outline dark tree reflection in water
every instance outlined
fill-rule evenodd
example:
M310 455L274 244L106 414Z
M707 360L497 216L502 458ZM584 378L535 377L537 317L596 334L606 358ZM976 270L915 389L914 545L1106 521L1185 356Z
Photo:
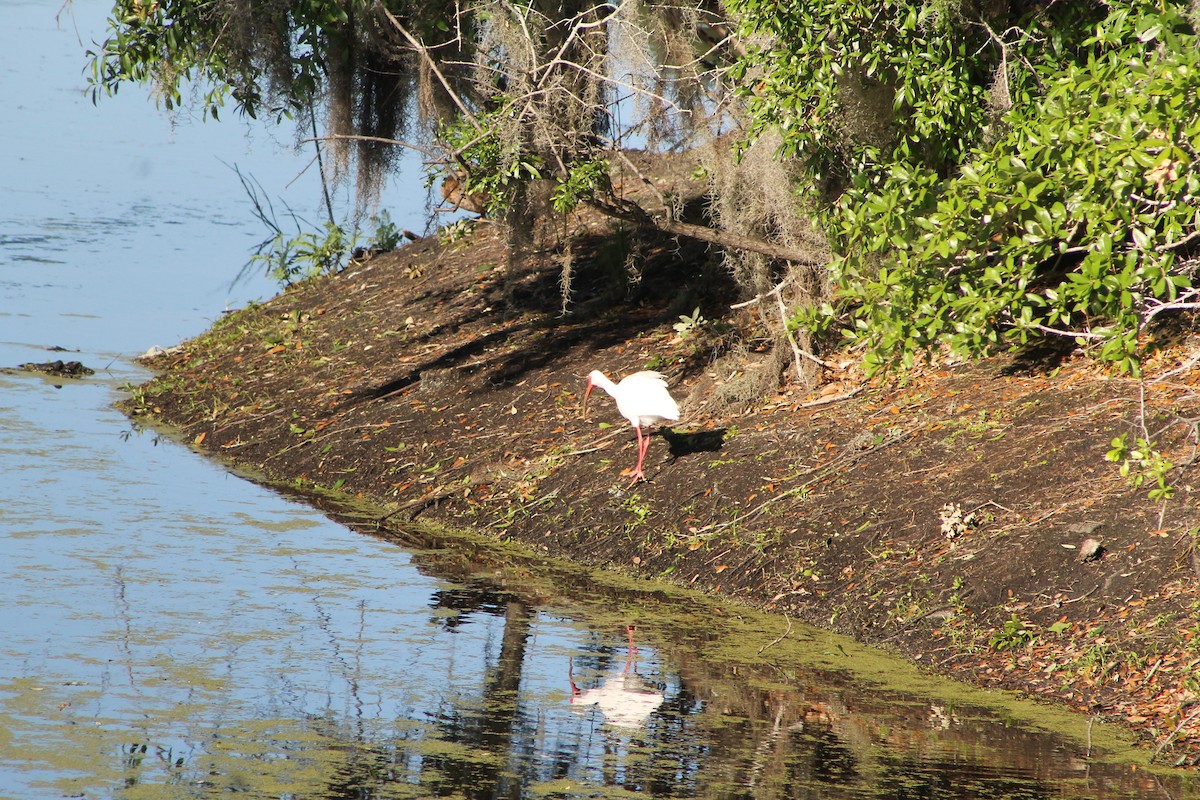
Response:
M329 765L327 785L313 796L331 798L446 797L496 800L642 796L731 800L810 798L886 798L890 800L1034 799L1083 797L1170 796L1154 779L1098 762L1090 765L1061 739L1028 731L974 709L948 707L856 682L843 674L812 671L781 681L774 669L698 662L671 642L683 633L672 624L656 625L651 611L640 624L581 630L573 641L551 637L549 628L570 621L505 588L476 580L436 590L430 600L431 622L450 638L492 624L486 663L474 688L434 699L390 737L361 737L327 719L319 724L338 760ZM545 668L547 652L565 666L560 691L545 691L525 671ZM693 630L683 637L694 641L707 635Z

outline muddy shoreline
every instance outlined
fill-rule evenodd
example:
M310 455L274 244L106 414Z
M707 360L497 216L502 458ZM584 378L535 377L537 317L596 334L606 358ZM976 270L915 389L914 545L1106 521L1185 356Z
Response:
M171 424L191 443L282 484L343 494L386 508L393 524L422 517L562 557L699 588L895 650L927 669L982 685L1018 690L1136 730L1161 764L1194 766L1200 757L1200 627L1195 502L1185 469L1166 505L1131 487L1104 458L1111 438L1147 425L1177 465L1187 461L1198 380L1189 372L1152 386L1104 373L1084 357L1004 358L975 364L926 366L901 378L864 380L850 356L833 358L820 388L789 387L750 403L745 388L772 356L755 352L755 309L729 310L732 287L712 280L718 257L695 243L650 240L583 219L577 223L571 313L557 311L562 250L549 232L520 262L511 264L501 235L484 224L465 242L422 240L293 288L265 304L230 314L199 338L148 360L158 375L121 403L126 413ZM651 367L667 374L683 414L679 423L653 437L646 463L647 481L625 489L636 454L634 434L605 397L584 421L578 413L585 375L595 367L616 376ZM613 281L630 248L638 253L639 282ZM705 321L681 333L676 324L695 307ZM1150 367L1164 372L1175 365L1168 350Z

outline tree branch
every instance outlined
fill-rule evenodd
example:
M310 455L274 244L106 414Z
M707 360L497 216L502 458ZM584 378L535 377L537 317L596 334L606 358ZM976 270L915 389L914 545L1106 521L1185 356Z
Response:
M373 142L401 146L419 152L440 163L447 160L440 154L425 147L402 140L384 137L364 135L344 134L327 134L323 136L311 137L299 140L303 143L318 141L325 141L344 140Z
M785 304L782 298L782 289L796 277L792 274L766 292L758 295L751 299L743 302L731 305L729 309L734 310L748 307L761 302L769 297L774 297L780 317L781 324L794 356L797 379L804 383L802 358L806 358L824 368L828 368L829 364L811 353L800 348L790 328Z
M1055 328L1041 324L1034 324L1030 327L1049 334L1071 338L1079 338L1091 340L1096 340L1105 339L1104 335L1095 333L1090 331L1078 331L1066 330Z
M403 25L383 4L377 0L375 5L395 28L423 58L444 89L463 115L477 131L483 131L482 126L457 93L451 86L430 54L427 47L414 37Z
M663 217L653 216L640 207L628 202L617 204L594 198L587 202L591 207L608 216L659 230L674 235L692 238L722 247L747 251L795 263L814 266L822 265L827 262L811 253L742 234L716 229Z
M1200 289L1191 289L1172 301L1163 302L1149 297L1146 302L1147 308L1143 315L1143 323L1147 323L1160 313L1171 311L1193 310L1200 309L1200 302L1196 302L1193 298L1200 296Z

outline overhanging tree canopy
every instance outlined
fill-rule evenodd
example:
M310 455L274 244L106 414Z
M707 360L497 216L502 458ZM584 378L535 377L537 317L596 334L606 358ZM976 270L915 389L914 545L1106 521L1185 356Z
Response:
M725 5L482 0L452 5L392 0L117 0L110 37L93 58L95 87L114 92L124 80L155 81L168 106L183 102L188 85L206 86L198 100L215 116L228 98L243 112L313 117L321 100L328 136L355 144L365 185L388 166L389 140L417 134L418 118L440 130L441 169L492 199L497 211L519 209L532 182L550 181L553 206L563 212L584 201L613 215L749 253L738 273L751 295L788 287L793 329L840 331L868 347L870 365L884 366L945 345L971 355L1046 336L1071 336L1135 371L1142 328L1164 310L1195 306L1192 275L1198 232L1196 150L1200 135L1194 8L1165 0L1025 4L964 0L726 0ZM684 223L667 203L656 210L632 205L606 181L606 164L632 142L684 147L730 133L743 169L760 170L750 181L709 158L715 224ZM812 272L826 261L807 225L796 222L807 207L834 245L830 272Z

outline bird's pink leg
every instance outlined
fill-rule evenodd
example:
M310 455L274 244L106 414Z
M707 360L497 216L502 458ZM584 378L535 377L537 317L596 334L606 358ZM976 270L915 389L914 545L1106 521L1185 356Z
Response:
M635 430L638 438L638 460L630 482L626 488L632 487L638 480L645 480L643 469L643 461L649 441L648 436L643 436L641 426L635 426Z

